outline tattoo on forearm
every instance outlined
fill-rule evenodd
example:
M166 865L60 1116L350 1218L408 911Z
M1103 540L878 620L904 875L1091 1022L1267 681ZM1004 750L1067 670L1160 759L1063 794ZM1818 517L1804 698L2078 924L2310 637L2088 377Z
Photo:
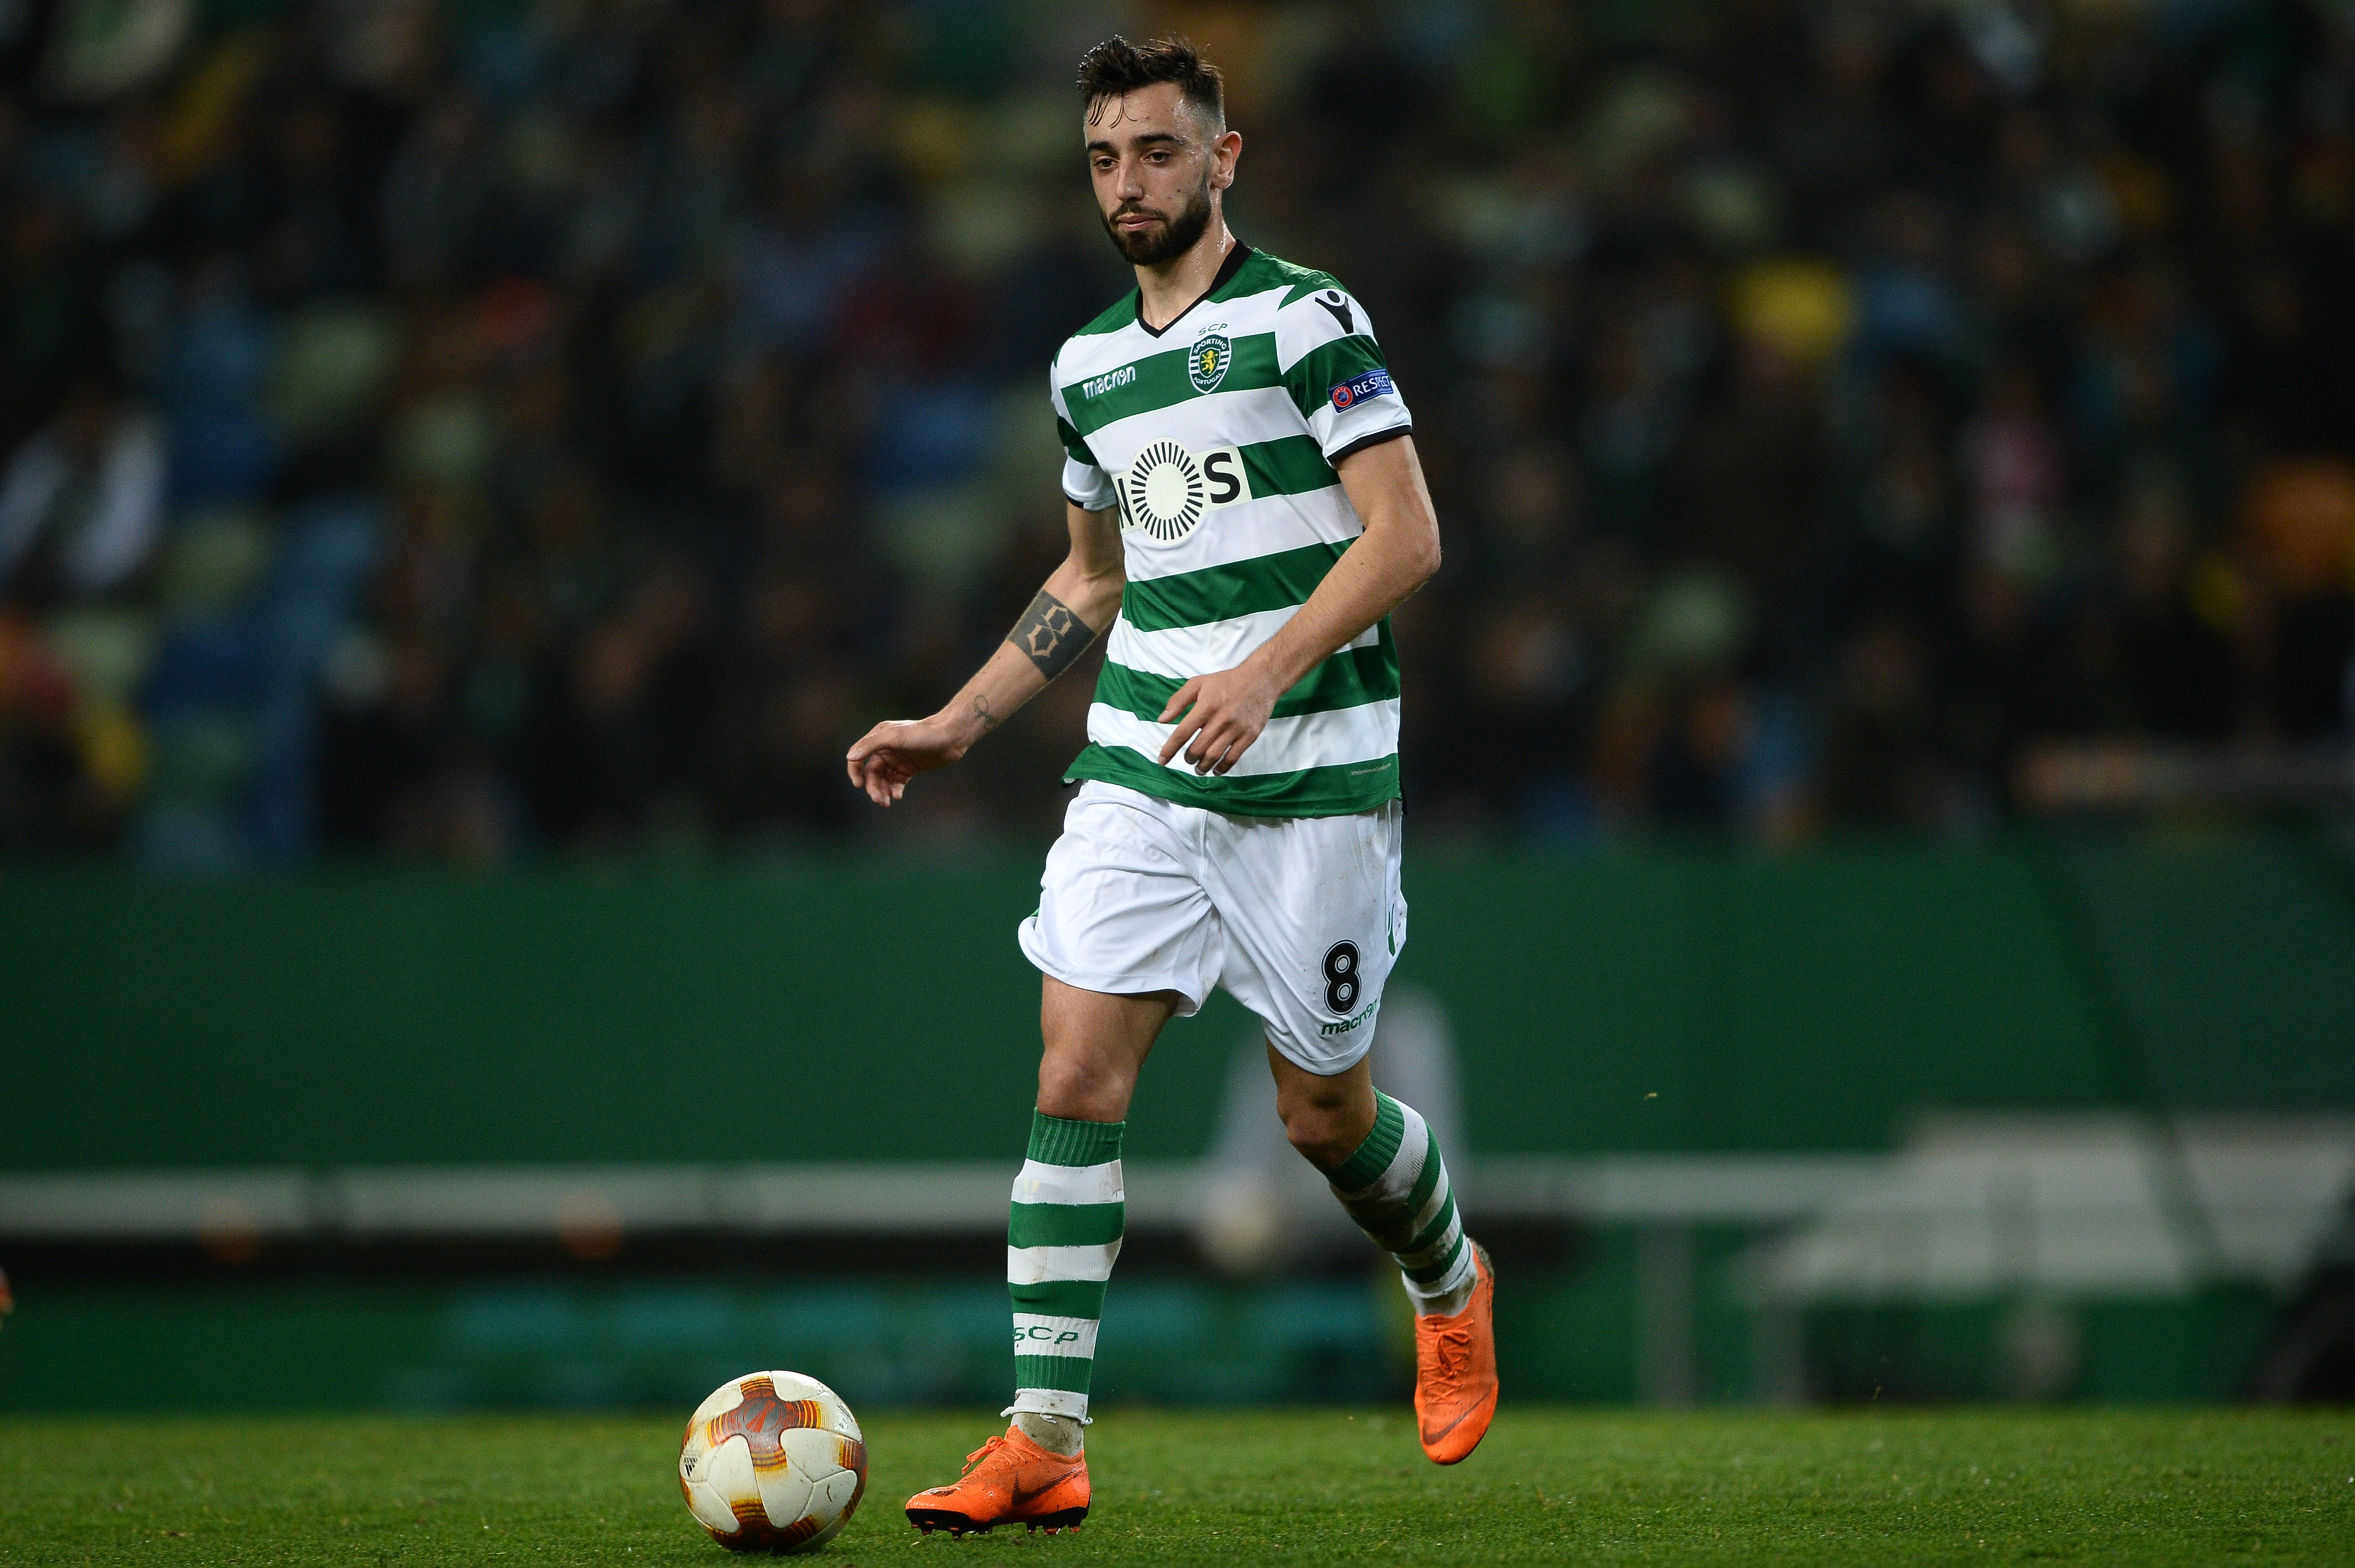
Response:
M976 693L972 697L972 706L975 714L981 722L985 732L997 725L999 719L993 711L986 695Z
M1042 589L1007 638L1024 652L1050 682L1065 672L1097 635L1067 606Z

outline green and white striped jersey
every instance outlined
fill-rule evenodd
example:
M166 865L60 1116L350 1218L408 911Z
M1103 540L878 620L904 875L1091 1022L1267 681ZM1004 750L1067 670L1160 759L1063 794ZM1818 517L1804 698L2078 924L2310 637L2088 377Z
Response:
M1278 700L1266 730L1226 776L1199 776L1182 760L1156 761L1172 728L1156 720L1185 679L1236 667L1287 622L1363 528L1333 466L1353 451L1409 432L1411 416L1391 380L1364 308L1331 278L1236 244L1207 295L1158 333L1144 326L1134 293L1066 341L1051 367L1050 391L1066 453L1064 492L1084 509L1119 508L1127 581L1089 716L1089 743L1065 776L1118 784L1180 804L1242 816L1319 816L1374 809L1398 795L1399 666L1387 618L1321 663Z

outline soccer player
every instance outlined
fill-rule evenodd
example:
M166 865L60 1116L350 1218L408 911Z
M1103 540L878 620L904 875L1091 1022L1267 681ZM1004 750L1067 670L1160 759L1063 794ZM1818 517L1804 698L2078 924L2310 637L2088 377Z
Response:
M1407 929L1400 887L1399 668L1387 617L1440 563L1437 523L1411 438L1411 421L1362 305L1332 278L1256 251L1230 234L1221 210L1242 143L1225 124L1220 74L1185 42L1110 39L1081 61L1085 155L1106 230L1136 273L1136 289L1067 340L1051 367L1071 548L1002 646L932 717L877 725L847 754L850 780L888 807L918 773L949 763L1108 634L1084 749L1065 775L1079 784L1018 942L1044 976L1039 1086L1027 1159L1014 1185L1007 1249L1018 1385L1009 1429L970 1456L963 1479L910 1499L909 1518L926 1531L1077 1525L1090 1501L1082 1440L1094 1341L1123 1230L1122 1138L1135 1083L1161 1028L1222 985L1264 1023L1279 1117L1360 1228L1396 1258L1417 1315L1416 1408L1425 1453L1442 1465L1461 1461L1485 1435L1497 1399L1487 1254L1464 1234L1437 1141L1418 1113L1375 1088L1365 1060L1384 983Z

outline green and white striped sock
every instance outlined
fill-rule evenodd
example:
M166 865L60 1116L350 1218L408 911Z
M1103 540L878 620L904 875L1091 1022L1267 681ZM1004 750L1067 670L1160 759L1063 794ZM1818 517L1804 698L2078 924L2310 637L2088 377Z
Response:
M1465 1236L1440 1148L1425 1120L1412 1108L1377 1091L1377 1117L1369 1136L1340 1167L1327 1174L1334 1191L1357 1225L1400 1263L1405 1288L1420 1315L1454 1315L1467 1304L1476 1279L1473 1249Z
M1121 1150L1125 1124L1067 1120L1035 1112L1027 1159L1013 1186L1007 1274L1012 1298L1017 1395L1007 1414L1050 1415L1085 1424L1097 1333L1106 1286L1124 1234L1124 1205Z

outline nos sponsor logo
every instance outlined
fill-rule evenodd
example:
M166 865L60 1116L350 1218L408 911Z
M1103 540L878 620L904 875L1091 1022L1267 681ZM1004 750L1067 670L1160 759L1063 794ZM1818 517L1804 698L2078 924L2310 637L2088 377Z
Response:
M1159 543L1174 544L1191 535L1210 510L1252 499L1248 478L1239 448L1224 445L1196 453L1167 440L1150 443L1116 483L1122 511L1124 531L1142 533Z

